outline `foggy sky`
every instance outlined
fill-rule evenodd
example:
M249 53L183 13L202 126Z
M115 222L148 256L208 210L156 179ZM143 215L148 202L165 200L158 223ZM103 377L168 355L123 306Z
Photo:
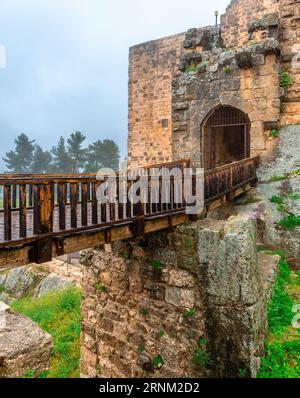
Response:
M75 131L82 131L87 137L87 143L106 138L114 139L120 146L122 155L126 155L127 133L127 93L128 71L128 50L131 45L185 31L190 28L214 24L214 10L223 13L230 0L190 0L186 2L177 0L0 0L0 45L4 46L6 54L6 69L0 68L0 130L1 134L0 157L13 148L13 141L16 136L23 132L47 149L51 148L58 140L61 135L66 136ZM0 160L0 170L4 167Z

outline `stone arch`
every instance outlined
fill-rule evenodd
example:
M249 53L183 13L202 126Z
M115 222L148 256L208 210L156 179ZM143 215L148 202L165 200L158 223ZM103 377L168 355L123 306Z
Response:
M250 157L250 137L251 123L248 115L239 108L229 105L219 105L211 109L201 123L201 138L200 143L203 167L207 170L222 166L237 161Z

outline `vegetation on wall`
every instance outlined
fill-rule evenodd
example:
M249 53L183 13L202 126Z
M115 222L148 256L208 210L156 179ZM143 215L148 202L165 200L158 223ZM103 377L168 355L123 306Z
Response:
M185 66L185 68L184 72L187 73L194 73L198 71L198 69L195 63L193 62L190 63Z
M289 88L293 85L293 81L291 77L288 73L288 72L282 69L279 74L279 81L280 87L285 88L283 89L287 89Z
M79 371L80 351L80 316L81 290L74 288L69 288L60 292L50 293L34 299L30 298L20 299L12 304L12 309L28 317L38 324L40 328L49 333L53 339L53 347L51 355L50 366L49 370L39 375L40 378L78 378L80 375ZM33 369L28 369L23 377L33 377L34 373Z

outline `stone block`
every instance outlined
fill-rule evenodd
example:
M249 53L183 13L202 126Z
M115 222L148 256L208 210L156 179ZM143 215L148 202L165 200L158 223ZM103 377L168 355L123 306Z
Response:
M34 371L35 376L43 371L47 370L49 366L50 355L52 347L52 337L47 333L42 330L33 322L25 316L10 311L8 307L2 304L0 310L0 377L5 378L17 378L21 377L28 371Z
M193 308L195 303L195 295L194 291L190 290L183 289L175 287L167 287L166 290L166 295L165 299L167 303L180 307L189 308Z

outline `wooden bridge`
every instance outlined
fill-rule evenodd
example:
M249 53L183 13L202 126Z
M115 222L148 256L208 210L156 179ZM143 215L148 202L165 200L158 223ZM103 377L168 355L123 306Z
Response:
M158 203L151 203L151 197L144 203L133 204L128 199L124 204L120 197L119 186L121 175L116 176L116 196L113 203L98 203L96 192L98 187L107 182L108 176L99 179L95 174L46 175L2 174L0 178L0 268L12 267L32 262L41 263L49 261L54 257L119 240L135 237L181 224L190 218L186 213L184 194L179 200L175 196L173 176L170 181L170 203L163 203L161 196L162 176L158 176ZM204 179L204 208L202 216L208 211L239 195L256 182L256 174L257 158L249 158L205 172ZM190 165L187 160L159 165L145 168L151 186L151 169L164 167L171 170L175 167L182 170ZM126 181L125 193L127 198L133 180ZM135 178L139 178L138 171Z

